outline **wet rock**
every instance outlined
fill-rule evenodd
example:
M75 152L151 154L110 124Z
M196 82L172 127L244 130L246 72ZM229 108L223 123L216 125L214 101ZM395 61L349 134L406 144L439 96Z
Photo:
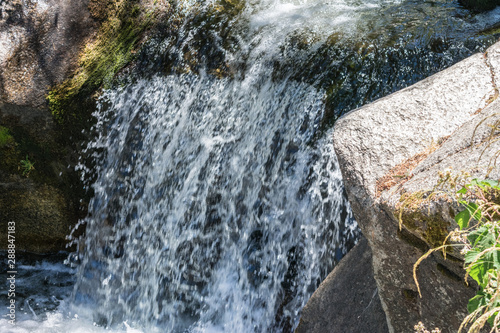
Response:
M431 247L441 243L448 231L455 228L453 216L456 205L448 198L436 197L422 205L416 204L403 219L406 223L399 229L399 210L401 203L414 194L433 189L439 177L439 171L453 170L457 173L468 172L474 177L485 177L491 170L490 177L499 177L497 168L490 168L491 157L500 147L479 144L485 140L487 124L478 129L480 121L494 114L498 117L499 103L494 101L498 96L495 74L499 60L498 43L483 54L477 54L408 88L349 113L337 122L334 134L335 146L349 199L355 216L372 250L374 274L383 308L386 314L389 332L411 332L414 325L421 321L428 327L439 327L444 332L456 332L466 313L467 300L476 294L473 284L465 285L463 263L459 255L450 255L446 261L440 253L436 253L421 264L418 273L423 298L419 297L412 273L414 263ZM401 181L387 182L387 178L397 178Z
M366 240L363 236L356 246L345 256L314 293L302 311L301 321L294 333L342 333L346 332L355 333L388 333L386 318L380 302L377 286L373 277L372 258L371 251Z
M498 0L459 0L460 3L466 8L476 11L480 12L494 9L495 7L500 5L500 1Z

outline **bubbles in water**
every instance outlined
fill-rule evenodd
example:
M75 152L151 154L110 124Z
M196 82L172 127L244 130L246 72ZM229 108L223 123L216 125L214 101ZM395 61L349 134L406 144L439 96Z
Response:
M278 330L284 326L294 326L298 312L316 285L332 266L337 245L341 247L347 232L354 238L354 229L343 197L340 176L329 140L317 142L312 141L322 109L322 94L310 86L291 81L277 82L266 76L247 76L243 82L200 75L174 75L141 81L126 88L108 92L102 99L109 111L100 113L99 132L104 134L93 147L106 147L98 166L99 174L87 224L86 253L76 297L77 301L90 301L98 306L103 324L108 325L128 319L147 325L152 323L176 332L190 327L194 330L217 328L233 332Z

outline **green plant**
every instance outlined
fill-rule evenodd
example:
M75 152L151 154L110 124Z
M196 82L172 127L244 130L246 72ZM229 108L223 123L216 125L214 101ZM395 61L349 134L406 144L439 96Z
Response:
M500 204L500 183L496 180L483 180L473 179L470 183L466 184L454 194L457 201L463 209L454 217L459 227L448 235L442 245L430 250L418 260L414 267L414 278L420 294L420 290L416 275L418 265L433 252L443 250L443 254L446 258L446 248L452 246L461 246L465 261L464 266L466 271L465 282L469 276L478 283L479 291L468 303L467 308L470 314L464 319L458 332L469 326L468 333L479 333L488 321L492 328L491 332L500 332L500 290ZM448 244L448 239L455 243L456 244Z
M0 126L0 148L4 147L5 146L14 142L14 140L9 131L6 127Z
M462 242L464 246L462 252L465 256L466 277L470 276L477 282L480 288L476 296L470 300L467 307L470 314L464 320L459 330L471 323L469 332L479 332L486 322L490 324L495 332L500 332L500 316L496 316L500 311L500 286L498 282L500 278L500 206L495 202L500 192L500 182L493 180L485 180L479 181L475 179L470 183L457 192L459 202L466 208L454 218L461 229L451 235L455 239Z
M22 173L23 176L29 177L30 172L34 170L34 162L30 162L29 158L27 154L25 159L20 161L20 165L19 169L22 169L23 172Z

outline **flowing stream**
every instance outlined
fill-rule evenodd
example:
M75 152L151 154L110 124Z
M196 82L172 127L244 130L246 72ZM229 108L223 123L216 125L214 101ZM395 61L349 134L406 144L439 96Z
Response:
M483 49L496 39L478 33L500 19L500 9L476 16L450 1L333 0L328 2L317 0L254 0L245 2L182 2L175 9L181 18L178 30L159 31L144 48L136 69L100 97L92 139L83 153L79 169L93 194L88 215L76 229L86 227L85 236L73 239L79 250L68 259L76 268L54 264L29 264L39 270L63 272L57 283L65 283L64 292L48 291L55 299L34 310L27 296L26 316L13 329L1 318L0 330L54 332L126 331L133 332L293 332L304 304L335 264L355 242L359 234L346 200L332 142L332 124L340 114L411 84ZM227 13L216 11L220 3L233 9Z

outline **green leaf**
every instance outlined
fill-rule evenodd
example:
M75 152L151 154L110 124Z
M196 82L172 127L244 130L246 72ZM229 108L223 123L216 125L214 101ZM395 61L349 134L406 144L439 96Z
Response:
M471 186L477 186L482 188L481 184L479 180L475 178L476 179L472 179L471 182Z
M490 232L487 232L483 234L476 240L476 247L481 251L487 248L494 247L495 243L496 243L496 239L494 234Z
M459 194L466 194L467 192L467 188L464 186L463 188L456 192Z
M465 205L467 210L469 211L470 215L474 217L477 221L480 221L482 216L482 213L479 207L476 203L469 203Z
M477 249L472 249L466 253L464 257L465 261L465 264L468 264L474 262L477 258L479 254L482 251L478 251Z
M500 251L496 249L489 253L488 254L489 256L493 266L496 270L500 269ZM491 273L493 277L497 276L497 272L496 271L492 271Z
M465 256L465 263L470 265L466 267L469 274L480 286L485 287L487 282L487 278L485 278L488 271L493 268L493 263L484 256L479 256L480 251L474 250L470 250Z
M488 179L487 180L483 180L481 183L485 186L487 186L495 189L500 190L500 182L496 180Z
M500 190L500 182L496 180L491 179L487 179L483 180L482 180L475 179L471 180L471 186L475 186L479 187L484 190L487 187L495 188Z
M485 287L483 269L483 267L481 263L476 263L472 265L469 268L468 273L469 271L469 276L475 280L481 287Z
M468 227L469 221L471 217L471 216L468 210L463 210L455 216L455 220L459 226L460 228L460 230L462 230Z
M465 260L466 264L470 264L466 268L472 278L482 287L486 287L491 277L496 277L497 271L500 267L500 251L494 250L480 256L479 257L480 251L476 250L470 250L465 256Z
M467 237L467 238L472 246L472 247L476 247L479 240L480 240L489 233L489 232L488 228L484 226L481 226L475 230L470 232Z
M498 313L499 312L495 312L494 315L490 316L487 320L487 321L490 325L492 328L494 324L494 321Z
M467 310L471 313L478 309L480 306L484 306L486 303L483 295L478 294L469 300L467 307Z

